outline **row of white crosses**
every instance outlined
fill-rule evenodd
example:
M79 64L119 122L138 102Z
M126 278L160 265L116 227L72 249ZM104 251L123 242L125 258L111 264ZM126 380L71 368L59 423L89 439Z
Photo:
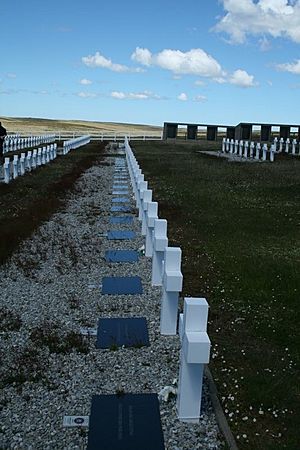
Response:
M80 147L89 143L90 143L91 138L90 135L83 135L85 136L80 136L80 137L69 140L63 142L63 155L66 155L70 150L79 148Z
M275 146L273 143L269 149L267 144L261 144L260 142L254 143L256 142L251 141L249 145L249 141L237 140L227 138L223 138L222 145L222 152L227 153L243 158L248 159L248 158L257 160L274 162L274 156L276 152Z
M167 228L167 220L158 218L158 203L152 200L152 190L148 188L148 184L144 177L130 146L127 138L125 141L126 157L137 207L139 211L139 218L142 222L142 233L146 238L145 253L146 257L152 257L152 286L162 286L162 299L160 321L160 331L162 335L176 335L178 322L178 310L179 294L182 290L183 278L181 271L181 248L168 247ZM208 304L205 298L184 298L184 313L180 315L179 326L179 334L182 345L181 350L177 402L177 409L178 417L181 421L194 422L199 422L200 416L202 392L202 384L204 364L209 363L210 347L210 342L207 332Z
M57 157L57 144L55 143L41 148L35 149L26 153L21 153L21 155L14 155L11 161L9 157L5 157L3 168L4 181L7 185L12 179L15 179L19 176L23 176L27 172L29 172L39 167L48 163Z
M3 153L21 150L23 149L41 145L42 144L49 144L55 142L55 134L46 134L48 135L34 136L30 136L22 138L18 135L14 136L12 135L6 136L3 145Z
M288 137L285 142L281 137L279 141L277 137L275 137L274 140L274 148L277 153L282 153L282 152L286 153L290 153L293 155L300 155L300 142L297 142L296 138L291 141Z

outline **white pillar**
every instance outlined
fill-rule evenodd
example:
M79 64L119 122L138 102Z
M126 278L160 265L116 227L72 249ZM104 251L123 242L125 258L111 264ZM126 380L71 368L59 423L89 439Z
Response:
M10 158L6 156L3 167L4 173L4 181L7 185L10 181Z
M36 169L37 165L37 149L33 149L32 158L32 169Z
M250 158L253 158L255 145L253 141L252 141L250 145Z
M20 160L20 174L22 177L25 173L25 153L21 153Z
M147 229L146 222L146 214L148 206L148 203L152 201L152 190L148 189L145 189L142 193L141 206L140 210L142 219L142 235L145 236L146 234L146 227Z
M226 140L224 137L222 140L222 152L225 153L225 146Z
M231 139L230 144L230 153L232 154L234 150L234 139Z
M148 182L146 181L140 181L138 184L137 196L136 201L136 206L139 210L139 215L138 217L141 222L142 219L142 198L144 190L146 190L148 185Z
M226 151L228 154L230 147L230 140L228 137L226 140Z
M289 153L289 148L290 140L288 137L286 141L285 153Z
M262 160L265 161L266 161L267 157L267 154L268 148L267 144L263 144L263 151Z
M274 148L274 144L272 144L270 150L270 162L274 162L274 152L275 154Z
M258 160L260 159L260 155L261 145L259 142L256 144L256 150L255 159Z
M43 166L44 165L46 164L46 147L43 147L42 150L42 158L41 162Z
M239 145L239 156L241 157L243 153L243 140L240 140Z
M282 152L283 148L284 140L283 138L280 138L279 145L279 152Z
M248 156L248 149L249 145L248 141L245 141L244 148L244 157L247 158Z
M146 235L145 256L147 257L151 257L153 252L153 236L154 222L158 217L158 203L156 202L151 202L147 203L148 206L146 212Z
M165 250L168 245L167 230L167 220L163 219L155 219L154 223L153 242L152 268L152 278L151 280L152 286L162 286L162 277L164 254Z
M238 150L239 142L238 140L235 140L235 143L234 148L235 146L234 150L234 154L237 155L238 154Z
M28 171L31 171L31 166L32 162L31 160L32 156L32 152L30 151L27 152L26 161L26 167Z
M180 248L165 247L164 256L164 265L162 281L162 296L160 322L160 333L163 335L176 335L177 325L178 301L179 293L182 289L183 277L181 271L181 259L182 253Z
M277 147L278 139L276 136L274 139L274 151L277 152Z
M179 333L182 345L180 355L180 365L177 400L177 411L179 420L186 422L198 423L200 418L204 364L209 362L211 344L207 333L208 305L206 299L202 298L184 298L184 310L180 317Z
M296 152L296 148L297 140L295 139L293 139L292 144L292 153L294 156Z
M13 179L16 179L18 176L18 155L14 155L13 162Z

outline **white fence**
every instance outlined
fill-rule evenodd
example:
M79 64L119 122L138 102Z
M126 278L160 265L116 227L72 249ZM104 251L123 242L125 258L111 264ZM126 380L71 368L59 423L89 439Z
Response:
M139 211L139 218L142 223L142 235L146 235L145 255L152 258L152 285L161 286L161 292L162 298L161 302L160 331L162 335L176 335L178 326L178 310L179 294L182 290L183 276L181 272L181 249L176 247L169 247L167 235L167 221L158 217L158 204L152 200L152 190L148 188L148 182L144 180L144 176L126 138L125 148L127 163L137 207ZM204 298L184 298L184 313L180 315L179 326L179 332L181 343L180 366L177 399L177 415L180 420L194 423L200 420L203 374L204 365L209 362L211 344L207 333L208 305Z
M117 132L109 132L105 132L93 133L89 133L90 138L93 142L93 140L105 141L122 142L126 139L134 141L138 140L141 141L145 141L162 140L163 136L163 133L139 133ZM77 138L82 136L82 133L78 132L73 132L59 131L51 135L54 136L54 140L69 140ZM29 136L19 133L14 134L16 135L11 135L6 138L13 139L33 139L38 136Z

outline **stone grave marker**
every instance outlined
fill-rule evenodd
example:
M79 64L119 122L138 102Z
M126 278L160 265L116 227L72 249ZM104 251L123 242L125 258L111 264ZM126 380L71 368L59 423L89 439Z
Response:
M122 294L129 295L138 294L142 294L143 290L140 276L134 276L132 277L103 277L102 282L102 294L115 295Z
M131 347L150 346L149 341L147 323L146 319L142 317L140 318L132 317L134 318L100 318L98 324L98 329L96 347L99 348L110 348L113 346L122 347L120 346Z
M110 211L113 212L124 212L131 213L133 212L132 208L127 206L122 206L124 205L120 206L115 205L111 207Z
M137 262L138 260L138 253L137 251L129 250L109 250L105 252L105 258L107 262Z
M115 231L108 231L107 236L108 239L111 240L130 240L135 238L136 236L135 232L133 231L128 230L122 231L117 230Z
M87 450L97 450L101 449L114 450L164 450L164 445L163 434L161 425L158 398L156 394L126 394L122 395L99 395L93 396L91 410Z
M114 217L110 217L109 221L110 221L111 224L132 224L133 222L133 217L131 216L116 216Z

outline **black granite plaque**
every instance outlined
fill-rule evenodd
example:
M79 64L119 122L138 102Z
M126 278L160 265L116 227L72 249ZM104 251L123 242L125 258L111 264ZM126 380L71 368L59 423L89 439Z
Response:
M132 277L103 277L102 282L102 294L115 295L124 294L128 295L141 294L143 293L142 283L141 282L141 278L137 276Z
M121 231L118 230L114 231L108 231L107 236L108 239L111 240L130 240L135 238L136 236L135 232L131 231L123 230Z
M88 439L88 450L164 450L164 443L160 417L159 404L157 394L125 394L123 395L96 395L92 397L92 401Z
M111 207L110 211L113 212L125 212L129 213L134 211L131 210L133 209L128 206L120 205L122 206L119 206L115 205Z
M138 253L137 251L129 250L109 250L105 252L105 258L107 262L137 262L138 260Z
M126 195L128 194L128 190L122 190L116 189L112 191L112 194L115 195Z
M131 216L116 216L114 217L110 217L109 221L110 221L111 224L132 224L133 222L133 217Z
M112 203L126 203L130 202L130 199L127 197L114 197L116 198L112 198ZM124 193L123 191L122 194Z
M145 318L99 318L96 347L99 348L108 348L125 346L126 347L136 347L149 346L149 341L147 323Z

